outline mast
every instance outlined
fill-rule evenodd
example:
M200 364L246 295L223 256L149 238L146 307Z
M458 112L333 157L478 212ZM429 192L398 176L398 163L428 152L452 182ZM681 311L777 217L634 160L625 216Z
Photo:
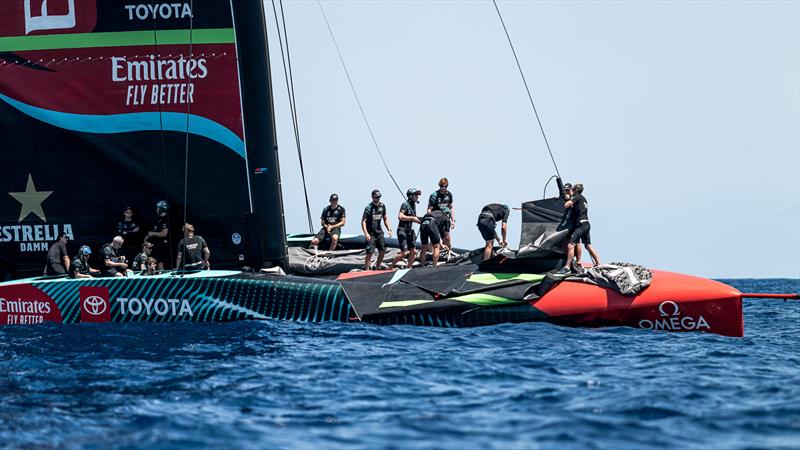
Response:
M274 109L265 15L262 2L231 0L231 4L235 26L244 124L244 133L246 137L248 173L252 208L247 220L248 224L250 260L262 267L287 266L286 236L274 115Z

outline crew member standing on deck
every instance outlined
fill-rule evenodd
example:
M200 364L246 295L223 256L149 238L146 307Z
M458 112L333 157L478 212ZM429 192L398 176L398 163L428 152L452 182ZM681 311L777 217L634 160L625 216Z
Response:
M151 232L150 230L144 240L153 244L153 256L158 262L158 270L164 270L164 265L163 261L168 260L169 256L169 236L168 203L164 200L157 202L157 219L153 227Z
M140 227L134 220L134 212L132 206L126 206L123 210L123 218L117 224L116 235L120 236L124 239L124 243L120 253L130 261L134 256L136 251L136 247L140 238Z
M477 226L485 242L483 261L487 260L492 257L493 244L496 239L501 247L507 247L507 223L511 209L506 205L493 203L484 206L478 218ZM497 236L496 229L496 223L502 220L501 230L502 240Z
M444 177L439 180L439 189L432 193L429 198L427 212L429 213L433 211L448 211L448 221L446 229L442 236L442 242L447 248L451 248L451 243L450 230L455 228L456 224L454 210L452 193L448 190L449 182L447 178Z
M50 248L47 254L47 262L44 274L48 276L65 275L69 273L70 267L70 259L68 256L66 244L67 244L69 239L66 233L63 232L59 234L58 238Z
M204 239L201 236L193 234L195 230L192 224L186 223L183 228L184 238L179 242L177 255L176 266L179 270L199 270L210 269L210 265L209 261L210 255L210 251Z
M346 217L345 208L338 204L338 195L334 192L329 198L330 204L324 208L320 217L321 221L322 227L312 241L310 247L316 249L321 242L326 238L330 239L330 251L336 250L342 229L346 222Z
M402 204L398 216L399 223L397 231L397 236L399 243L400 251L391 264L391 268L394 268L403 258L408 257L407 268L411 268L416 258L416 236L413 229L413 223L422 223L416 212L416 206L419 202L419 198L421 191L415 188L411 188L407 190L407 201Z
M432 251L432 257L433 267L437 266L440 254L442 235L449 223L450 218L445 210L437 210L427 213L423 218L420 227L421 252L420 253L420 264L424 266L428 251Z
M365 270L370 270L371 266L371 256L377 249L378 253L378 257L376 261L376 267L379 271L386 251L386 245L383 230L381 224L381 220L385 224L389 237L392 237L392 232L388 217L386 213L386 206L380 201L381 197L380 191L376 189L372 191L372 201L365 208L361 222L361 226L365 236L366 242Z
M588 216L588 203L585 197L582 195L584 188L581 183L575 183L573 190L573 196L564 204L565 208L574 208L573 213L573 217L576 221L575 228L570 237L568 245L568 250L567 259L564 267L557 273L562 274L569 273L572 260L575 255L575 247L582 242L589 253L595 266L600 264L599 256L591 245L590 230L590 226Z
M575 216L576 209L571 207L567 209L565 205L565 213L562 221L568 228L568 233L567 242L575 230L578 222ZM563 189L562 199L565 203L571 199L573 195L573 188L571 183L565 183ZM574 259L579 266L582 256L582 250L579 245L575 247L575 254Z

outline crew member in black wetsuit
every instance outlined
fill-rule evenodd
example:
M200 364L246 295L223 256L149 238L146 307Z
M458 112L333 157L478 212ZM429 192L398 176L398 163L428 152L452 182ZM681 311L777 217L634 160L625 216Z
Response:
M392 237L392 232L388 217L386 213L386 206L380 201L381 197L380 191L376 189L372 191L372 201L366 206L362 216L361 226L365 236L366 242L365 270L370 270L371 266L371 256L377 249L378 253L378 257L376 261L376 268L380 270L386 249L386 245L382 227L381 226L381 220L385 224L389 237Z
M565 208L565 213L562 222L568 226L568 235L567 239L568 241L574 231L575 231L577 222L575 216L576 208ZM562 199L565 203L571 199L573 194L573 187L571 183L566 183L563 188ZM575 246L575 259L577 264L579 265L582 257L582 248L579 246Z
M58 238L49 249L47 255L47 262L44 274L48 276L65 275L69 273L70 267L70 259L68 255L66 244L68 243L69 239L66 233L63 232L59 234Z
M429 212L423 217L420 227L420 237L422 245L420 255L420 264L424 266L427 254L432 248L432 266L437 266L439 258L442 239L442 235L450 222L450 217L447 213L446 209L442 210L437 210Z
M573 189L573 195L565 204L565 208L573 208L573 217L575 221L575 228L570 237L566 264L558 273L563 274L569 273L572 260L575 255L575 247L582 242L592 258L594 265L600 265L600 260L598 255L591 244L590 231L590 225L588 217L588 203L586 199L582 194L584 189L582 183L576 183Z
M419 202L419 198L421 191L415 188L411 188L407 190L407 201L402 204L398 216L398 221L397 236L401 250L392 262L390 267L394 268L398 262L407 257L407 268L411 268L416 258L416 236L413 229L413 223L422 223L416 212L416 206Z
M444 210L448 211L448 222L447 227L442 236L442 243L449 249L451 246L450 230L455 228L456 224L454 211L453 198L452 193L448 190L449 182L447 178L444 177L439 180L439 189L432 193L429 198L427 212L430 212L438 210Z
M333 251L336 250L342 229L346 222L346 215L345 208L338 204L338 195L335 193L329 197L330 204L323 209L320 219L322 227L312 241L310 247L315 249L325 238L329 238L331 242L329 250Z
M179 242L178 247L176 266L179 270L205 270L210 269L210 251L204 239L201 236L193 234L195 230L192 224L186 223L183 228L184 238Z
M126 257L120 254L120 250L124 243L124 239L120 236L115 236L110 244L109 242L103 246L101 251L103 260L103 276L114 277L119 277L124 276L128 267Z
M88 246L84 245L80 247L78 255L74 258L70 267L70 276L73 278L89 278L95 275L99 275L101 271L90 267L89 260L91 254L91 250Z
M142 246L142 250L134 259L132 263L132 270L138 272L146 270L146 262L150 256L152 251L153 245L149 242L144 242Z
M501 247L507 247L507 223L511 209L506 205L493 203L484 206L478 218L477 226L485 242L483 261L487 260L492 257L493 243L495 239ZM496 223L502 220L501 230L502 240L497 236L496 229Z
M163 200L157 203L157 218L156 222L153 226L152 230L147 233L145 240L153 244L153 256L158 262L158 270L164 270L164 261L169 259L169 236L168 203Z
M134 212L132 206L126 206L123 210L123 219L117 223L116 235L120 236L124 239L124 243L120 253L129 260L133 259L136 252L136 248L140 238L140 227L134 220Z

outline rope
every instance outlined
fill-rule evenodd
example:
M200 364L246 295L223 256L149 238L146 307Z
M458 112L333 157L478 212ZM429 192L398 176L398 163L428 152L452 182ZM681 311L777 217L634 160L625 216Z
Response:
M188 176L189 172L188 168L189 162L189 122L190 118L191 102L187 100L186 124L185 137L185 153L184 176L183 216L184 224L187 220L188 200ZM189 60L193 59L193 32L194 0L190 0L190 9L192 13L190 16L189 43ZM186 88L188 93L190 81L187 74ZM186 258L185 249L182 255L182 261L185 265ZM170 253L172 258L172 247L170 244ZM174 270L179 270L179 268L175 266Z
M283 2L279 0L281 13L281 21L283 25L283 37L281 31L281 26L278 20L278 15L275 3L275 0L271 0L274 15L281 53L283 67L290 107L294 134L300 169L308 221L309 233L313 233L313 226L304 168L299 135L299 127L297 117L291 65L289 49L288 36L286 29ZM284 37L286 42L286 51L284 55Z
M542 124L526 79L511 39L504 21L498 6L496 0L492 0L494 6L496 10L514 57L531 105L548 151L558 177L561 178L559 170L555 160L544 129Z
M330 35L335 47L341 64L343 68L353 94L355 98L373 143L378 153L387 173L396 187L402 198L406 199L406 196L398 184L391 172L379 146L375 137L357 93L350 75L335 37L331 26L325 13L324 9L321 4L320 0L316 0L323 17Z

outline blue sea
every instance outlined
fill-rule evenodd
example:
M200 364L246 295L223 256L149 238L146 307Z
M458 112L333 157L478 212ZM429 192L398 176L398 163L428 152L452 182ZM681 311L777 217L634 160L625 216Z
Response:
M318 449L345 448L648 449L800 449L800 301L745 300L745 338L732 338L709 334L654 332L627 328L583 329L535 323L468 329L447 329L331 323L313 324L272 321L219 324L146 324L58 325L0 328L0 448L211 448L230 449L299 448ZM745 292L800 292L800 280L722 280Z

